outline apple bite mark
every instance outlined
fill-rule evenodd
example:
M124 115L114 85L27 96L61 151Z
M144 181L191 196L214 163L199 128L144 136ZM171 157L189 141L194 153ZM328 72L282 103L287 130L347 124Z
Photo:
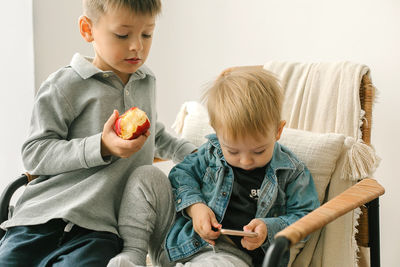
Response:
M132 107L118 118L115 123L114 127L115 133L123 139L128 140L134 139L143 134L150 128L150 123L148 118L145 112L136 107Z

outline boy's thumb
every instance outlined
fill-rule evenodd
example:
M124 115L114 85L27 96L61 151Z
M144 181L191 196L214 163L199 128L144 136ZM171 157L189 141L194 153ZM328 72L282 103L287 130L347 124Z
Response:
M257 220L256 222L253 218L252 222L251 220L250 223L244 226L243 229L246 231L253 231L257 225Z
M119 116L119 114L117 110L114 110L110 117L108 119L106 123L106 125L113 126L115 122Z

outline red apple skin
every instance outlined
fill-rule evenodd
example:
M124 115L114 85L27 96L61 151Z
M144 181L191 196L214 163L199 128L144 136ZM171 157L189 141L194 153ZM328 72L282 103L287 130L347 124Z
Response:
M134 110L139 108L135 107L132 107L123 114L119 116L114 125L114 131L115 131L117 135L126 140L131 140L136 138L143 134L150 128L150 124L149 120L146 115L146 120L143 124L139 125L137 125L136 131L131 133L131 135L127 137L123 137L122 132L121 126L121 122L128 113L133 111Z
M137 130L132 135L129 139L130 140L134 139L145 133L146 133L146 132L150 127L150 123L148 119L147 119L145 123L141 125L137 126Z

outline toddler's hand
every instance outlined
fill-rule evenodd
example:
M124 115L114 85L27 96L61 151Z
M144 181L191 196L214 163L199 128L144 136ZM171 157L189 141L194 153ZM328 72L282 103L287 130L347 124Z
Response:
M221 229L221 226L216 219L214 212L206 205L203 203L195 203L187 208L186 211L192 219L193 227L196 233L203 239L211 245L216 245L214 240L218 238L220 234L220 231L215 231L211 228Z
M253 250L259 247L264 243L267 236L267 227L265 223L262 220L258 219L253 219L249 224L243 227L244 232L245 231L252 231L258 233L258 236L253 238L249 237L243 237L241 241L242 246L247 249L249 250Z
M150 134L150 131L148 131L144 134L135 139L131 140L125 140L119 137L115 132L113 128L114 124L117 119L119 115L118 111L114 110L113 114L109 118L105 124L103 130L101 140L101 154L103 157L111 155L117 156L123 158L127 158L129 157L141 149Z

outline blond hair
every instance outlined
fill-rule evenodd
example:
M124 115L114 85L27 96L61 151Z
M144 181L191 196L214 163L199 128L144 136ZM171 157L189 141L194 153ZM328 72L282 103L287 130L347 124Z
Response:
M265 70L260 66L246 66L244 67L236 67L225 70L204 93L202 98L206 105L209 115L210 123L217 133L221 130L223 134L236 140L238 137L242 138L250 135L256 138L267 133L271 130L278 130L281 120L281 110L283 98L282 90L277 78L271 73Z
M153 16L158 15L161 11L161 0L83 0L83 8L84 14L90 18L91 20L95 21L103 14L111 10L122 8L127 8L139 14L149 15Z

